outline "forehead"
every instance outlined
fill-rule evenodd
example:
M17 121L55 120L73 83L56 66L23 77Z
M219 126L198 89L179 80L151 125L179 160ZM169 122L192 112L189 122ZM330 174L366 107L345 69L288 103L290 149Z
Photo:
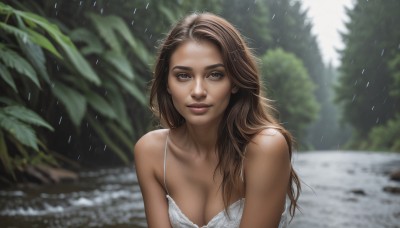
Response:
M179 45L175 50L171 56L170 63L170 67L177 65L183 65L188 66L195 65L193 66L209 65L219 63L224 63L221 53L219 49L216 45L209 41L199 41L189 40Z

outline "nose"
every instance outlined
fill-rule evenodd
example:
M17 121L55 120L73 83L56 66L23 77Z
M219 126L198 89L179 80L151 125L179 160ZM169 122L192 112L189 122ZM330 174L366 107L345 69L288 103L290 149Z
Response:
M204 82L202 78L196 78L196 80L194 80L194 83L193 88L191 92L191 96L195 99L199 99L204 98L207 94L206 88L205 87Z

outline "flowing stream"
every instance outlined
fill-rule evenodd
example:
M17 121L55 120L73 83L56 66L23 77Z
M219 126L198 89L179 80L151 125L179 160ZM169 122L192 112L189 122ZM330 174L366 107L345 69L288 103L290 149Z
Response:
M400 169L400 154L382 153L324 151L316 152L297 153L293 158L294 166L303 182L303 190L299 202L302 209L288 227L308 228L313 227L356 227L369 228L386 227L391 228L400 227L400 195L383 191L383 187L400 187L400 182L389 180L388 173ZM134 169L125 167L88 172L81 172L79 181L75 182L56 185L36 186L20 186L0 190L0 227L6 228L17 227L140 227L146 227L145 215L140 191Z

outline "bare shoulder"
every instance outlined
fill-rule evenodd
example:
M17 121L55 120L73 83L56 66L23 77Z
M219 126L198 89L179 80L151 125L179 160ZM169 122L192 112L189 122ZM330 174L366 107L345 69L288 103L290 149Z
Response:
M247 158L256 157L258 158L263 157L266 159L281 159L285 160L289 158L289 147L285 137L278 129L268 128L263 130L254 137L249 143L247 147L246 156Z
M135 145L134 149L134 153L135 161L140 160L141 162L146 161L159 160L155 158L158 158L163 155L164 148L166 139L168 133L168 129L161 129L157 130L151 131L144 135L139 139Z

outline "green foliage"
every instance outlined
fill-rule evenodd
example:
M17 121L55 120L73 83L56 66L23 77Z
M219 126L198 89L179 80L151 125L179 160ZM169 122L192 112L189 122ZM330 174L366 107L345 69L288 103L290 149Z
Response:
M9 5L0 3L0 39L0 73L2 82L0 87L5 97L1 97L0 114L0 158L6 171L12 175L15 168L25 163L34 164L42 162L53 164L57 164L50 150L59 150L60 139L48 142L49 134L39 128L45 128L55 132L50 138L60 137L63 131L71 131L69 138L78 138L83 127L82 122L87 121L85 128L90 127L95 133L123 162L127 163L133 144L128 139L133 139L135 134L127 108L126 98L132 98L138 109L144 108L146 98L143 91L137 84L142 83L128 59L132 57L141 61L139 67L150 66L150 55L141 41L134 37L124 21L120 17L114 16L101 17L93 13L87 13L92 26L74 28L71 33L61 22L56 20L57 25L36 13L16 9ZM38 7L36 3L29 2L16 5L33 9ZM60 125L62 119L73 124L61 129L56 123ZM67 117L59 116L61 111L66 111ZM115 38L110 46L109 35ZM32 3L36 7L29 7ZM99 22L103 23L100 29ZM101 123L96 120L101 118Z
M278 48L278 49L268 51L261 59L262 63L263 80L271 98L276 101L276 104L280 114L280 120L289 130L293 131L294 135L299 138L304 135L307 125L313 121L317 117L319 106L313 93L315 85L310 78L302 62L292 54L284 51Z
M370 132L368 137L368 141L366 142L365 149L372 150L383 151L387 151L387 150L395 152L400 152L400 113L393 119L389 120L386 124L377 126L373 128Z
M346 10L350 20L346 25L348 32L342 35L346 48L341 51L341 55L342 65L340 69L341 73L336 91L336 100L343 108L343 120L354 128L355 134L359 137L353 141L361 142L367 138L373 128L380 124L384 125L399 112L400 97L393 96L393 85L397 76L393 77L393 72L389 65L392 60L396 66L395 56L399 53L398 45L400 38L400 31L398 28L398 21L400 21L400 2L395 0L389 0L387 1L356 1L353 10Z

